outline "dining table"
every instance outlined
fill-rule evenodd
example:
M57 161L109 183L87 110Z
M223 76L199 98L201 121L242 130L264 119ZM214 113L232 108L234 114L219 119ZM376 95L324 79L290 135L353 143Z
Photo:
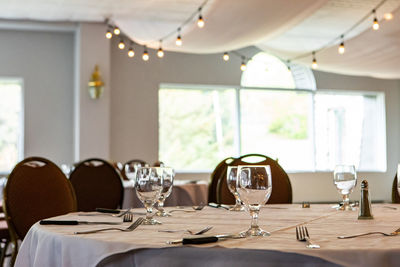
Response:
M200 210L196 210L191 207L169 207L165 209L171 213L171 217L155 217L163 224L157 225L139 225L135 230L127 232L117 231L108 231L90 234L75 234L75 232L102 228L106 225L42 225L37 223L32 226L22 243L16 261L16 266L190 266L362 266L398 266L400 262L400 235L385 236L381 234L374 234L348 239L341 239L337 237L377 231L390 233L400 227L400 204L390 204L381 203L370 206L374 219L358 220L358 210L344 211L334 209L332 204L312 204L307 207L300 204L268 204L260 208L258 222L261 228L270 232L270 236L260 237L250 237L221 240L217 242L197 245L170 244L167 242L192 237L187 230L198 231L208 226L213 227L201 236L236 235L250 226L250 214L245 211L233 211L217 206L206 206ZM122 219L108 214L75 212L51 218L55 220L74 220L122 222ZM311 249L306 247L306 243L296 240L296 226L307 226L310 238L321 248ZM133 209L134 220L143 216L144 209ZM119 226L126 229L132 222L125 222Z

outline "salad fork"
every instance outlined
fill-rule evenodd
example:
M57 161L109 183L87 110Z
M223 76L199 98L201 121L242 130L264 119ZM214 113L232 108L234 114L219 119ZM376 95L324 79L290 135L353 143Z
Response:
M114 227L98 229L94 230L84 231L74 232L74 234L87 234L100 232L105 231L114 230L118 230L124 232L128 232L132 231L138 227L140 225L141 225L144 220L144 218L143 217L139 217L137 220L128 227L124 229L122 228L118 228Z
M313 249L314 248L320 248L320 246L312 242L309 235L307 228L308 227L302 226L296 226L296 237L298 241L306 242L307 243L306 247L309 248Z

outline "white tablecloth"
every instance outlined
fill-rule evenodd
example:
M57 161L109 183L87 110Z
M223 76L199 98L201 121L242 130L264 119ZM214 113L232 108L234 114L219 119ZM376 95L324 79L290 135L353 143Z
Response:
M200 229L208 225L214 227L208 234L236 233L247 228L250 222L250 216L245 212L235 212L207 207L202 210L191 213L175 212L171 218L158 218L164 224L155 226L140 225L134 232L108 232L86 235L73 235L74 231L100 228L104 225L92 226L85 225L71 226L46 226L35 224L30 230L22 244L17 259L16 266L95 266L101 262L101 266L116 266L129 263L134 266L149 266L157 261L167 266L183 266L188 259L201 266L215 266L224 265L225 260L243 255L254 255L253 260L267 265L269 258L278 265L280 258L282 264L289 262L309 263L313 266L324 266L333 263L346 266L398 266L400 261L400 236L388 237L375 235L343 240L337 239L337 235L347 235L372 231L392 232L400 226L400 205L392 204L377 204L372 206L375 220L357 220L357 211L342 212L331 209L330 205L312 205L309 209L294 205L270 205L262 209L259 222L261 227L271 232L271 236L229 240L182 249L179 245L173 246L165 244L167 240L182 238L188 235L182 232L168 233L157 231L164 229ZM305 243L295 240L295 225L306 224L313 240L320 245L321 249L306 249ZM77 216L77 214L67 214L58 219L103 220L119 220L108 216ZM220 254L215 251L216 247L224 248ZM211 248L210 258L206 256L208 252L204 248ZM210 264L209 259L213 259L216 265ZM189 255L198 255L195 259ZM309 258L305 256L314 256L318 258Z

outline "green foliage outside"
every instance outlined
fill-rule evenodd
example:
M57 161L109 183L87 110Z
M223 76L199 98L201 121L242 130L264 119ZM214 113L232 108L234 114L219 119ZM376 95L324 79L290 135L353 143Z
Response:
M269 132L275 134L288 138L293 139L307 139L308 135L307 134L307 129L308 125L307 116L300 114L295 114L287 114L283 116L276 118L269 126Z

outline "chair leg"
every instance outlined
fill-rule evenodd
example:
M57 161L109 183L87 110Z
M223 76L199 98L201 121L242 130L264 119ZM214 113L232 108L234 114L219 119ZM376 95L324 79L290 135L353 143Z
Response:
M9 266L13 267L14 266L18 251L18 241L14 241L13 239L12 244L12 252Z
M0 266L3 267L4 263L4 259L5 259L9 243L9 240L5 240L3 243L3 245L1 249L0 258Z

